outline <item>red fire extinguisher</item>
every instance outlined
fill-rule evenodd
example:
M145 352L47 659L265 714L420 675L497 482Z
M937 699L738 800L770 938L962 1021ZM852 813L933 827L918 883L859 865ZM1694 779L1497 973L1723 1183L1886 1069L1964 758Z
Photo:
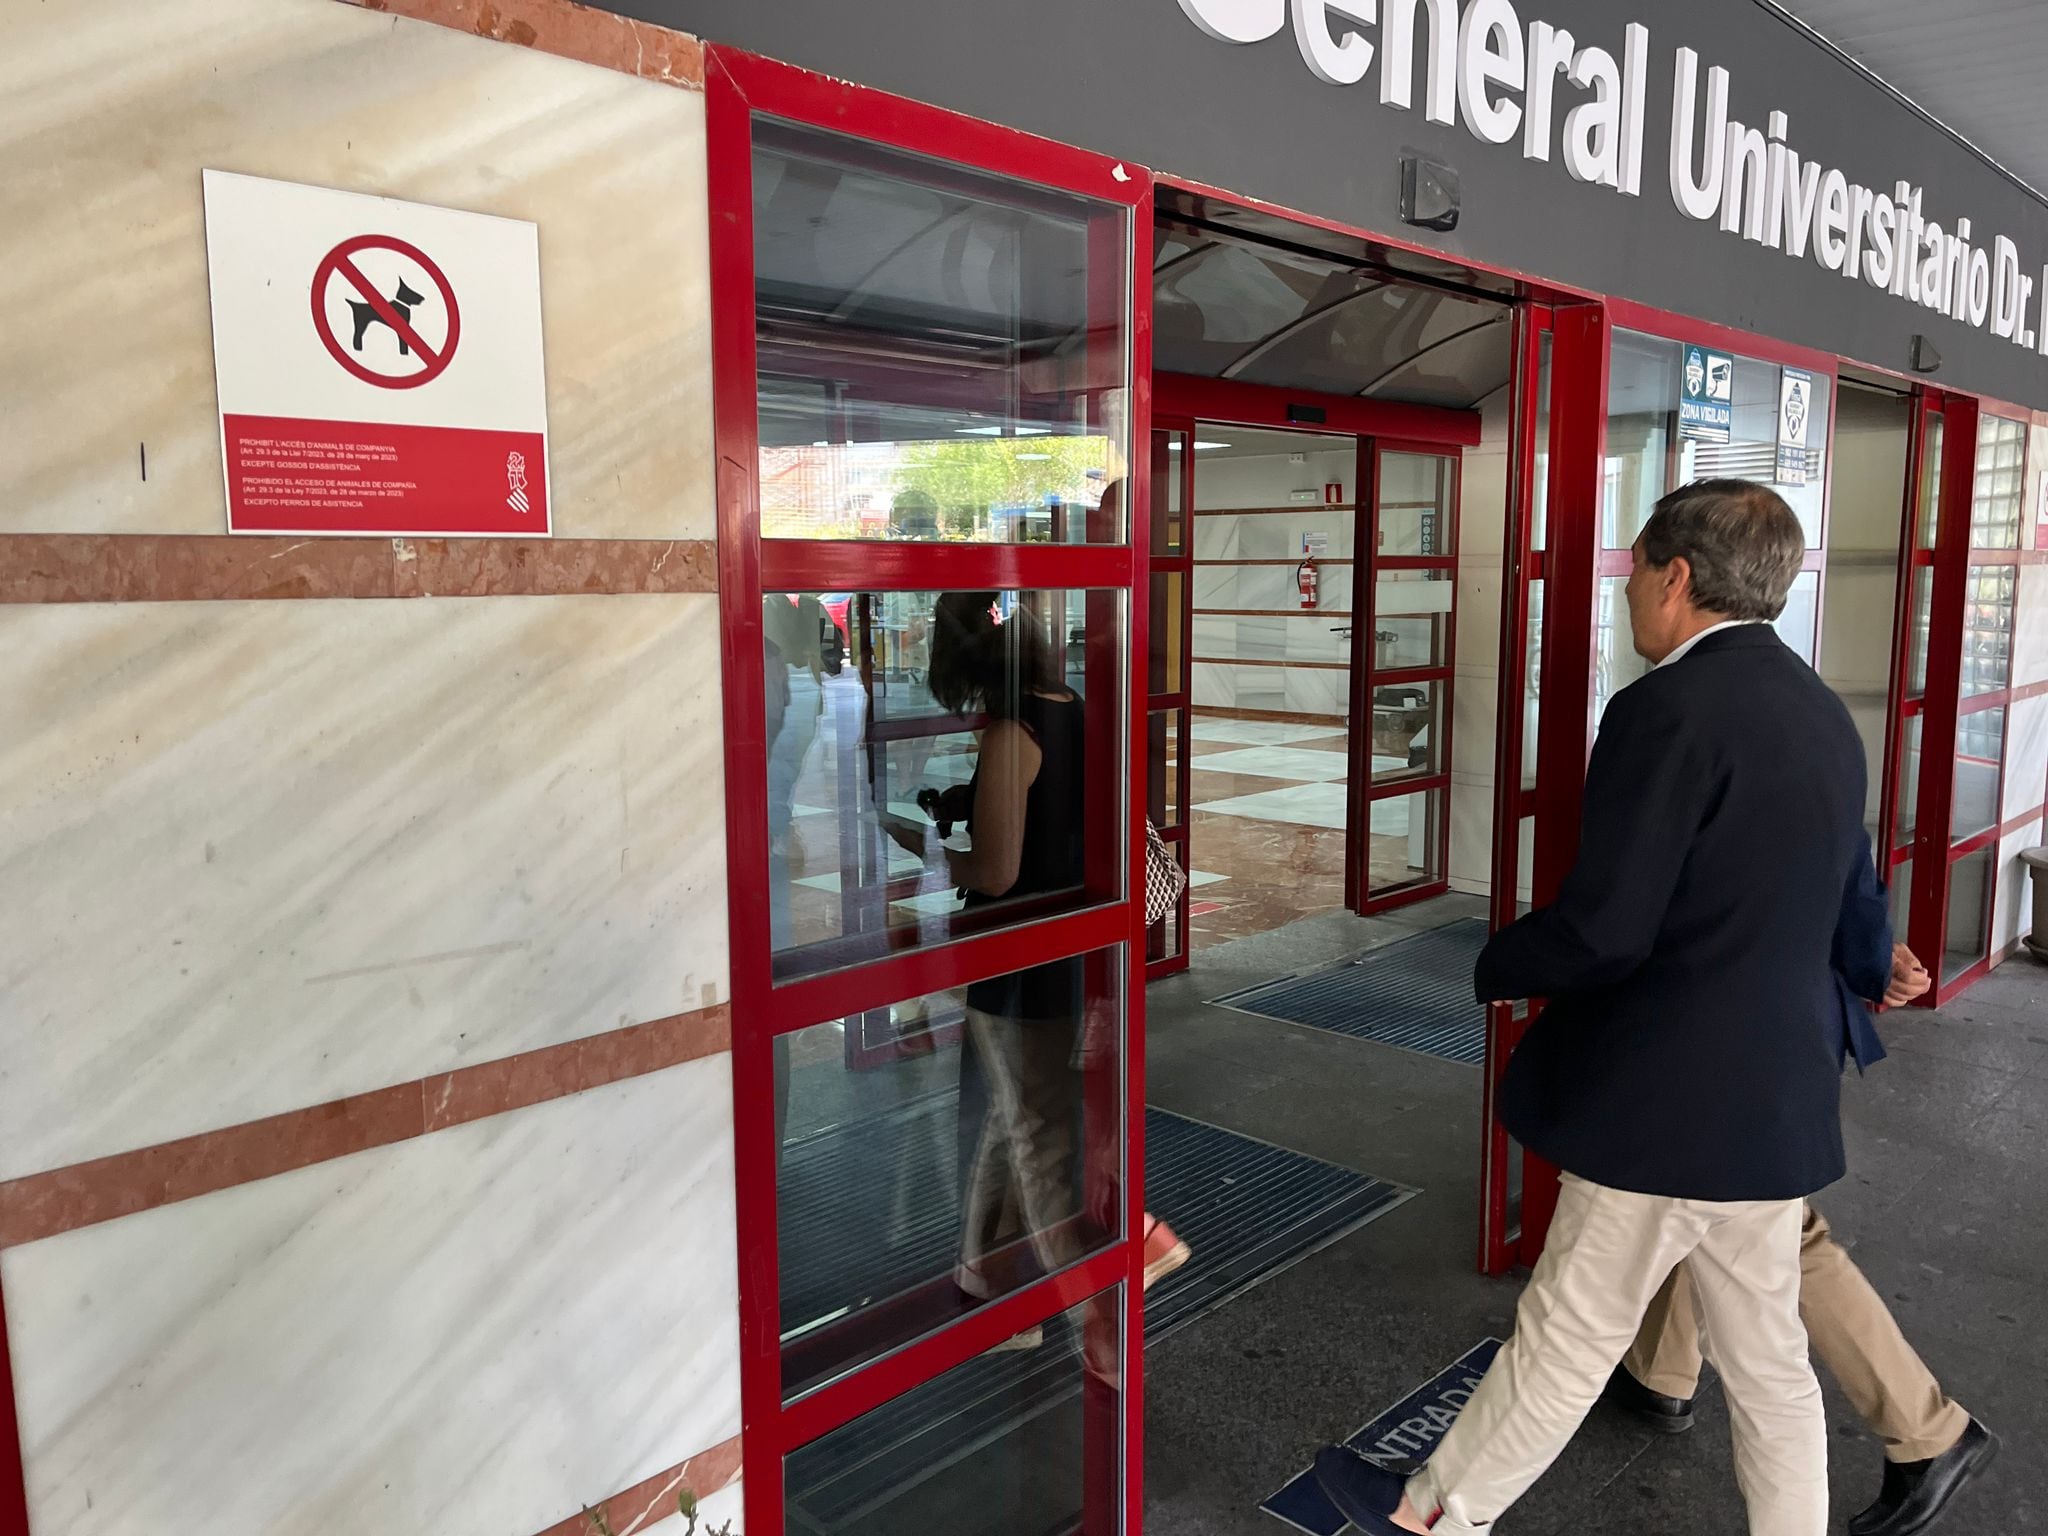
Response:
M1297 568L1296 577L1301 609L1309 610L1317 607L1319 588L1319 573L1316 561L1310 558L1304 560Z

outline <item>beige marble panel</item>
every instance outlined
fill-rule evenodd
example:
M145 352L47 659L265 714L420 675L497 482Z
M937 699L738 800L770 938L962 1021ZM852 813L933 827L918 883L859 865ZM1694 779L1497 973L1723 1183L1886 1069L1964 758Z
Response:
M736 1433L740 1425L729 1057L722 1056L21 1247L1 1255L33 1527L38 1536L326 1536L367 1531L489 1536L541 1530Z
M382 16L330 0L96 0L91 6L0 0L0 244L0 531L223 533L225 509L214 395L200 172L211 167L532 220L539 226L555 531L562 537L710 538L713 525L704 124L702 95L437 26Z
M0 607L0 886L20 898L0 934L0 1017L7 1019L6 1064L0 1075L0 1178L60 1166L722 1001L729 997L716 597L692 595Z

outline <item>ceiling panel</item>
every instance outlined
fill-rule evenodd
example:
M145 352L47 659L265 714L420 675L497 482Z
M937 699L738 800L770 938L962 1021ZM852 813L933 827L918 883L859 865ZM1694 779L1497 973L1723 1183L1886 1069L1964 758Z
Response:
M2048 92L2041 88L2041 71L2048 58L2048 0L1774 0L1779 8L1797 18L2036 189L2048 189Z

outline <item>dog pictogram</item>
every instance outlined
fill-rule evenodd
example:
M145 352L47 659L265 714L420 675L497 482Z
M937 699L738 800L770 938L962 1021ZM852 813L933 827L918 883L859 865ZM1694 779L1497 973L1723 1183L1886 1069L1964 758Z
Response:
M311 285L312 319L323 345L336 362L356 378L381 388L410 389L429 383L446 371L460 339L460 312L454 288L440 267L417 246L391 235L362 235L340 242L317 265ZM396 347L372 344L371 331L380 324L391 332Z
M354 318L353 351L362 352L366 333L372 324L389 324L374 303L359 299L347 300ZM390 301L390 310L409 325L414 307L424 303L426 299L401 278L396 283L396 291ZM405 328L391 325L401 357L410 355L410 347Z

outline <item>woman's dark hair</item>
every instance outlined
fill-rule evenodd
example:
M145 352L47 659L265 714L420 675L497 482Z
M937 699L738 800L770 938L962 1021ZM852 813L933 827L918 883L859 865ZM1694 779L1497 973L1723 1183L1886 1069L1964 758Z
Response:
M1014 716L1024 695L1034 691L1057 691L1065 685L1041 622L1024 600L1015 604L1006 620L999 622L993 612L998 593L982 591L943 593L936 604L927 681L934 699L957 716L981 711L1000 717Z

